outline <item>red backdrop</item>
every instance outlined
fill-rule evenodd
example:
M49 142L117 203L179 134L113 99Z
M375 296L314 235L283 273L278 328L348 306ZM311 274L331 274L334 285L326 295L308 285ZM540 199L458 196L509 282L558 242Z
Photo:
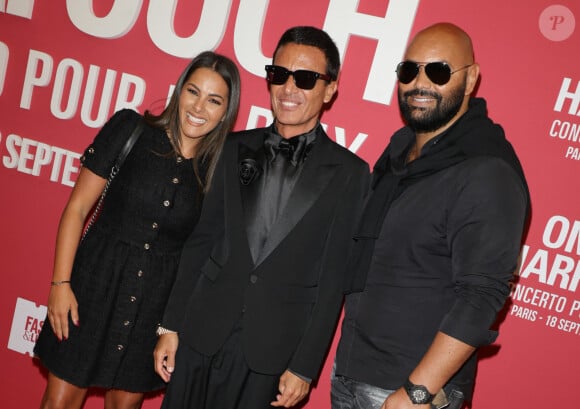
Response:
M322 119L330 136L373 164L395 130L402 126L396 102L394 69L411 35L423 27L439 21L455 22L471 34L482 75L477 95L487 98L491 117L504 127L523 164L530 186L533 204L533 218L522 254L520 276L500 324L500 336L495 344L482 350L473 408L570 407L576 405L573 393L579 360L580 310L580 216L577 209L580 156L580 67L578 56L580 41L580 5L577 0L529 0L524 3L499 0L473 1L453 0L295 0L288 2L261 0L100 0L43 1L39 0L0 0L0 165L2 232L0 331L5 342L0 350L4 376L0 387L4 406L15 408L37 407L45 382L45 374L29 354L43 321L58 219L79 169L79 155L108 117L119 108L128 106L140 111L163 107L171 86L189 58L203 50L212 48L233 58L240 67L243 82L242 101L236 129L252 128L270 122L269 101L263 70L281 33L292 25L313 25L325 28L338 43L343 61L338 98ZM307 408L329 408L329 372L334 352L334 344L320 381L311 394ZM102 407L101 396L90 395L87 409ZM160 395L145 401L145 409L159 407Z

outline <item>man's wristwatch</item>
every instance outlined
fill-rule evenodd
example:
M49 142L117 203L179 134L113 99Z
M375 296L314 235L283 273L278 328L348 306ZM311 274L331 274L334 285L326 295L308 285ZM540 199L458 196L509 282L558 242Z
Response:
M431 403L435 396L435 395L430 393L426 387L422 385L416 385L412 383L408 378L404 385L404 388L413 404L426 404Z

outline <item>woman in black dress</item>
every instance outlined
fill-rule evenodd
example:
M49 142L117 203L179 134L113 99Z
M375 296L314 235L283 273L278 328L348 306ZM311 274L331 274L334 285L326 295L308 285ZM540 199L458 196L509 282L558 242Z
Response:
M182 246L197 222L200 213L203 195L210 187L212 176L226 136L234 124L239 104L240 82L238 70L230 59L212 52L204 52L191 61L179 78L166 109L158 116L146 112L144 117L131 110L120 110L105 124L81 159L83 166L62 215L58 231L47 317L49 325L44 325L34 350L49 372L47 385L41 404L41 408L81 408L89 387L105 388L105 408L141 408L145 393L163 388L164 382L154 371L152 354L156 341L156 331L174 280ZM81 238L86 219L103 190L112 165L139 121L145 121L140 136L109 188L98 218L85 237Z

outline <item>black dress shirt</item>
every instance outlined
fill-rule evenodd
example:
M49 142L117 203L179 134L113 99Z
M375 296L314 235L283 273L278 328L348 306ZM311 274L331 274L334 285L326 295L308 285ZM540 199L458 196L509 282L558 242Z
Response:
M426 144L419 158L407 165L405 159L408 151L414 142L414 135L407 127L395 135L382 160L387 160L386 168L375 182L373 194L363 217L362 238L368 238L373 244L364 291L347 296L341 340L337 355L337 374L386 389L398 389L420 361L439 331L475 347L493 342L498 334L490 329L509 292L509 282L516 267L528 202L527 188L518 161L497 125L491 125L485 114L485 104L478 99L462 120L443 134ZM476 362L475 354L451 380L469 399L472 391ZM475 134L478 143L485 137L484 146L473 148L470 129L479 129ZM388 200L376 197L392 195ZM373 199L382 205L373 207Z

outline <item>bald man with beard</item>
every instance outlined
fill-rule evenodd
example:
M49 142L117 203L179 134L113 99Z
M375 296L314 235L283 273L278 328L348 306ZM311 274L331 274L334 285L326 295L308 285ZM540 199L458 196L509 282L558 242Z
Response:
M501 127L488 118L485 99L472 97L479 77L480 66L475 62L471 39L461 28L448 23L439 23L420 31L411 42L401 63L397 65L399 107L406 126L396 132L374 168L372 191L355 238L356 244L349 264L358 281L353 287L363 290L347 295L341 336L332 377L332 409L399 409L460 408L471 398L476 370L476 348L493 343L498 333L491 328L509 293L509 283L516 268L529 207L529 193L520 163Z

